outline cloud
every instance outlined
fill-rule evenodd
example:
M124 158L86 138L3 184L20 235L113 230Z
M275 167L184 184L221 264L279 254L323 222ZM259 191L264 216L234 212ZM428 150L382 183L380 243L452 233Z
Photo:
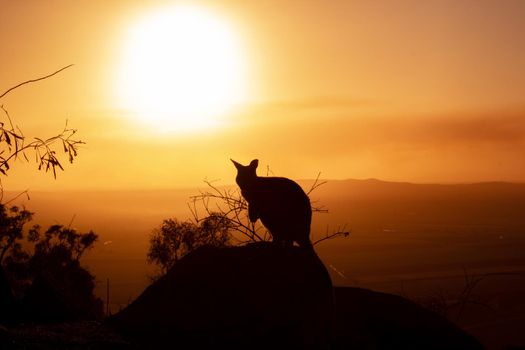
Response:
M470 115L426 116L390 118L371 117L367 118L352 117L342 118L327 118L319 117L315 122L311 121L303 124L296 124L291 127L282 127L283 134L290 135L290 129L297 136L297 140L307 139L319 145L329 143L340 149L346 149L369 147L393 147L398 146L419 148L424 147L437 147L457 145L492 145L497 146L522 145L525 141L525 113L518 114Z
M346 96L327 95L301 99L277 101L254 107L253 111L240 117L247 129L261 130L268 138L268 131L276 142L280 138L297 142L308 140L317 147L321 144L331 144L339 150L365 146L370 147L388 144L421 147L433 147L438 145L493 144L503 145L520 144L525 140L525 110L513 112L475 113L477 112L438 114L434 113L413 115L390 112L388 107L380 101L371 99L362 99Z
M429 143L440 142L485 144L490 143L507 144L520 143L525 140L525 111L523 114L509 115L502 114L478 116L445 116L441 118L432 117L430 118L421 118L400 123L397 128L404 130L403 136L409 141L420 143ZM395 124L395 122L391 122L388 124Z
M235 148L242 151L248 159L253 155L269 162L278 173L286 164L293 163L292 171L298 174L307 173L312 167L334 177L376 177L390 179L417 181L472 181L501 179L523 181L524 162L522 152L525 146L525 113L516 113L427 115L392 117L365 117L361 116L328 117L318 114L314 117L285 119L275 123L271 115L264 125L253 126L235 139Z
M348 96L336 95L327 95L323 96L315 96L299 99L295 99L276 101L265 104L264 109L275 110L302 111L312 109L312 110L327 109L335 109L342 110L356 108L366 106L373 104L372 100L361 98L356 98Z

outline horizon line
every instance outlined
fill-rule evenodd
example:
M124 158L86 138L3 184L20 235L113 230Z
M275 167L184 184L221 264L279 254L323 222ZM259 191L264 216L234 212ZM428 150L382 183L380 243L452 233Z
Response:
M168 187L159 187L135 186L112 188L103 187L83 188L75 188L47 189L37 188L15 189L3 190L3 193L7 193L42 192L111 192L134 191L174 191L197 190L203 187L208 187L204 179L200 185L188 185ZM346 182L350 181L361 182L374 182L392 184L399 184L427 186L449 186L472 185L504 184L513 185L525 185L525 181L492 180L465 182L421 182L399 181L384 180L376 178L351 178L339 179L319 178L318 182ZM234 182L226 183L218 183L219 180L209 182L217 185L217 187L224 187L237 186ZM295 179L296 182L315 182L315 178L309 179Z

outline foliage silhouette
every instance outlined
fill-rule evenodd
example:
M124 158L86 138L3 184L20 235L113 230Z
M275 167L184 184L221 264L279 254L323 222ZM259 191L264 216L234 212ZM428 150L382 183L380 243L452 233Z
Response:
M40 170L51 171L55 179L59 170L65 170L58 155L61 148L71 164L78 155L78 148L83 142L75 138L76 130L68 127L67 121L63 130L56 135L48 138L35 137L29 141L20 128L15 125L7 109L0 103L4 121L0 119L0 284L3 290L0 296L0 305L7 301L12 306L15 297L21 301L20 309L16 310L18 319L42 321L60 321L66 319L95 317L102 314L102 302L93 295L94 285L94 278L86 269L81 266L79 261L84 252L92 247L98 237L94 232L80 233L73 229L59 225L50 226L43 234L38 224L33 226L28 230L27 236L24 235L24 226L32 220L33 213L15 206L9 207L8 204L27 190L7 202L3 202L2 176L7 176L11 163L19 158L24 158L28 163L32 152ZM0 95L0 101L8 94L24 85L47 79L72 66L68 65L50 74L20 83L8 89Z
M202 246L207 245L218 247L227 245L230 240L230 222L220 215L213 213L198 223L188 222L180 222L175 219L165 219L159 228L154 229L150 238L150 245L147 257L148 263L153 263L159 266L161 274L165 274L169 269L185 255L194 250Z
M16 259L23 259L27 258L26 253L22 250L22 246L20 242L23 238L23 226L31 220L34 214L25 209L20 209L15 206L9 208L2 204L0 204L0 265L3 263L6 256L16 257Z
M27 138L19 127L15 125L8 111L1 103L0 106L4 116L4 120L0 120L0 202L2 201L3 191L1 180L1 175L6 176L11 167L9 163L21 157L29 162L28 152L32 151L35 160L38 165L38 170L51 171L55 179L57 175L57 170L64 170L63 166L58 156L59 149L62 149L67 155L69 163L73 163L78 154L78 147L85 142L74 138L77 130L69 128L66 120L65 128L56 135L48 138L34 137L32 141L27 142ZM25 81L10 88L0 95L0 101L9 93L26 84L37 82L51 77L73 65L68 65L52 73L42 77Z
M80 265L80 259L85 252L92 248L98 237L94 232L80 233L74 229L60 225L52 225L45 232L41 232L40 226L35 225L30 228L26 237L23 231L25 225L31 221L33 214L25 209L21 210L16 207L11 207L7 211L4 205L0 205L0 228L2 247L2 264L15 296L26 304L26 317L40 321L47 321L50 317L56 321L68 319L100 317L102 310L102 302L93 295L95 284L93 275ZM49 300L41 300L45 293L54 295L63 306L64 312L60 313L55 310L50 313L42 311L52 306ZM29 245L33 249L27 249Z

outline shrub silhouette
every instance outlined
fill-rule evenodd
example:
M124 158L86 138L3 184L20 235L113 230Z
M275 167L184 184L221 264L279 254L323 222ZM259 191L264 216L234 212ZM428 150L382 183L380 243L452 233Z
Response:
M102 302L93 295L95 284L93 275L80 265L80 259L86 250L91 249L98 237L94 232L80 233L73 229L59 225L52 225L43 234L38 224L31 227L26 237L23 230L24 226L32 219L33 213L13 207L7 209L4 205L0 205L0 239L2 249L1 260L6 275L15 297L21 301L22 307L20 311L19 318L37 321L60 321L72 319L88 319L100 317L102 313ZM28 250L23 248L31 245L34 249Z
M159 228L154 229L150 238L150 245L147 257L148 263L158 264L161 274L165 274L168 270L184 256L190 252L202 246L207 245L218 247L228 245L230 238L230 233L231 226L229 221L221 215L212 213L209 216L197 223L189 222L180 222L176 219L167 219L163 221Z
M59 170L64 170L58 153L62 149L71 164L78 155L78 148L83 142L75 138L76 130L68 128L67 121L63 130L54 136L46 138L40 137L28 138L13 121L7 109L0 103L0 108L3 114L0 123L0 309L7 305L9 309L0 316L0 322L12 322L14 314L14 294L19 297L25 295L26 300L31 295L40 296L44 295L43 290L35 291L44 286L62 302L66 300L75 309L97 309L99 302L93 295L93 276L79 264L80 257L85 250L90 248L98 237L92 232L81 234L73 230L58 225L50 227L42 238L39 233L40 228L36 226L30 229L26 240L22 229L32 218L33 213L15 206L7 207L8 204L26 191L6 202L3 197L2 176L7 176L11 162L21 157L28 162L31 156L35 158L39 170L51 171L55 179ZM0 102L7 95L22 86L50 78L73 65L68 65L50 74L37 78L24 81L0 93ZM31 253L23 249L26 242L34 243L34 251ZM41 304L33 307L50 305L49 300L41 299ZM83 314L85 310L71 314ZM81 299L86 299L87 304Z
M7 207L0 203L0 265L9 253L13 257L20 259L26 258L25 254L19 241L23 238L23 226L32 219L33 214L27 210L18 208L17 206Z

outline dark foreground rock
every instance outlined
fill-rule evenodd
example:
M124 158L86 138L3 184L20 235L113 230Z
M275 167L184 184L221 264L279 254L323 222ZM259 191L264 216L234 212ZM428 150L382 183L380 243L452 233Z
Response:
M436 349L482 349L478 342L447 320L402 297L358 288L332 287L328 273L316 255L300 248L284 249L265 243L231 248L201 248L185 257L165 276L147 288L137 300L103 324L96 322L81 322L40 325L28 324L0 327L0 349L160 349L167 348L190 349Z
M446 319L430 311L411 301L399 296L371 291L367 289L336 287L334 292L336 307L335 333L336 349L456 349L483 349L480 343L474 338Z
M162 278L147 288L139 298L110 320L110 324L123 334L143 345L177 344L183 348L235 348L258 349L281 348L328 348L331 342L331 332L333 317L333 295L330 277L321 261L313 252L298 248L284 249L268 243L259 243L242 247L224 248L203 247L193 252L179 262Z
M139 298L109 320L109 324L135 344L145 347L157 347L172 344L181 348L320 349L481 349L479 343L447 320L402 297L356 288L332 288L328 272L314 253L298 248L287 250L268 244L254 244L243 247L227 248L202 248L185 257L165 276L147 288Z
M0 326L0 349L19 350L118 350L131 350L138 349L120 335L102 323L94 321L83 321L79 322L54 324L20 324L15 327L7 328Z

